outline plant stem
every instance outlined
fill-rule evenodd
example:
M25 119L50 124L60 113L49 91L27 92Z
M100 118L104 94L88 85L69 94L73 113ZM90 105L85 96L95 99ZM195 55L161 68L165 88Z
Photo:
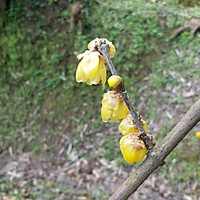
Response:
M112 74L113 75L118 75L116 70L113 64L109 54L109 45L107 44L101 44L100 48L98 49L100 53L102 53L107 62L107 63Z
M128 178L118 189L110 198L109 200L125 200L129 198L138 188L153 172L156 169L164 164L164 160L179 143L200 120L200 98L189 110L185 115L162 141L161 143L152 150L148 156L144 161L141 166L132 173Z

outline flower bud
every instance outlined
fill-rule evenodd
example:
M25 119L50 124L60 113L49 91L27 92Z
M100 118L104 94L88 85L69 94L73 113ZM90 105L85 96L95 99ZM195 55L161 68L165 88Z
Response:
M113 76L109 77L108 82L109 87L114 90L118 88L118 87L122 82L122 78L120 76L116 75L111 75Z
M196 138L200 138L200 131L199 131L195 133Z
M140 139L138 135L133 133L130 133L130 134L123 136L120 140L120 149L122 154L124 158L127 163L132 164L134 162L140 162L144 157L146 153L147 149L144 142Z
M113 58L115 54L116 50L115 51L115 46L110 42L108 42L109 46L109 54L111 58Z
M128 113L128 109L125 102L124 101L121 95L116 91L110 91L106 93L105 93L103 97L102 104L101 113L102 119L105 123L106 122L111 118L112 118L112 121L117 121L115 120L122 119Z
M119 125L119 132L123 134L124 135L126 135L130 133L135 133L139 132L139 130L136 124L135 123L133 118L131 114L129 113L130 114L126 115L124 119L123 119ZM146 122L142 119L141 118L141 122L144 129L146 132L147 127Z

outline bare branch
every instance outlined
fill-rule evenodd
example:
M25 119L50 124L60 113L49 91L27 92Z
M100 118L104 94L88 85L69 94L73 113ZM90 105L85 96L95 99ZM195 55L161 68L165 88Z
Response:
M154 144L153 143L153 139L150 139L149 135L145 133L145 132L140 121L140 118L134 110L126 93L125 87L122 83L118 89L121 94L138 128L142 138L150 151L149 151L148 156L144 161L140 167L132 173L129 177L118 189L110 198L110 200L125 200L129 198L137 189L148 177L153 171L164 164L164 160L170 153L179 143L189 132L200 120L200 99L195 103L186 114L163 140L158 146L153 149ZM112 74L117 76L117 73L108 53L109 47L107 44L103 43L96 49L103 55L106 60Z
M151 151L146 159L139 168L132 173L129 177L118 189L110 198L109 200L125 200L129 198L137 189L148 177L153 171L164 164L165 159L170 153L179 143L189 132L200 120L200 98L189 110L185 115L177 124L171 131L163 140L160 144Z

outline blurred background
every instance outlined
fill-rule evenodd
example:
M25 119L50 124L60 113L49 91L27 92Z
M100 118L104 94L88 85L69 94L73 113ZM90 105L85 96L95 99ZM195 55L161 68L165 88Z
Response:
M78 1L72 0L0 0L0 199L11 200L31 199L44 200L54 199L59 200L106 200L139 164L126 165L120 152L119 145L120 134L117 129L120 121L103 123L100 114L102 95L109 90L108 86L102 88L101 84L94 86L75 83L75 74L78 63L76 56L87 49L87 45L92 39L105 37L116 46L116 54L113 60L117 70L123 79L134 108L139 111L147 123L147 132L155 136L158 144L200 96L200 6L198 0L135 0L119 1L82 0ZM130 199L153 200L200 200L200 142L195 136L195 132L200 130L199 123L167 158L166 163L162 168L157 169Z

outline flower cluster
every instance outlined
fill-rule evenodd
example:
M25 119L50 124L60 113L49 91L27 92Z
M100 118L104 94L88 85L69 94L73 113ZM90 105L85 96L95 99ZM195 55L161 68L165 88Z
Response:
M138 162L142 160L144 157L146 153L147 149L145 143L141 139L139 136L139 131L137 125L136 125L132 116L129 112L128 108L120 93L119 93L117 89L120 85L122 82L122 78L118 76L114 75L113 75L108 79L108 83L111 89L114 89L104 94L102 102L101 114L103 122L106 122L111 118L113 122L119 119L123 119L119 125L119 132L124 135L120 140L120 148L123 156L126 162L130 164L134 162ZM140 121L145 132L147 128L146 123L141 117Z
M108 84L112 90L107 92L103 95L101 112L102 120L106 123L110 118L112 121L116 121L122 119L121 123L119 125L119 131L123 136L120 140L120 148L123 156L126 162L130 164L134 162L138 162L142 160L146 154L147 148L144 142L140 137L139 131L137 125L136 125L132 116L129 112L129 110L119 91L119 87L122 86L122 78L117 75L112 75L108 80ZM106 69L105 64L106 62L102 54L98 51L98 47L103 43L109 44L109 54L112 59L115 54L115 48L112 43L105 39L101 39L97 38L88 44L88 50L81 54L77 56L79 60L82 59L77 68L76 75L76 82L85 82L89 85L95 84L95 85L102 81L102 86L104 86L106 82ZM145 132L147 128L146 123L141 117L140 121Z

